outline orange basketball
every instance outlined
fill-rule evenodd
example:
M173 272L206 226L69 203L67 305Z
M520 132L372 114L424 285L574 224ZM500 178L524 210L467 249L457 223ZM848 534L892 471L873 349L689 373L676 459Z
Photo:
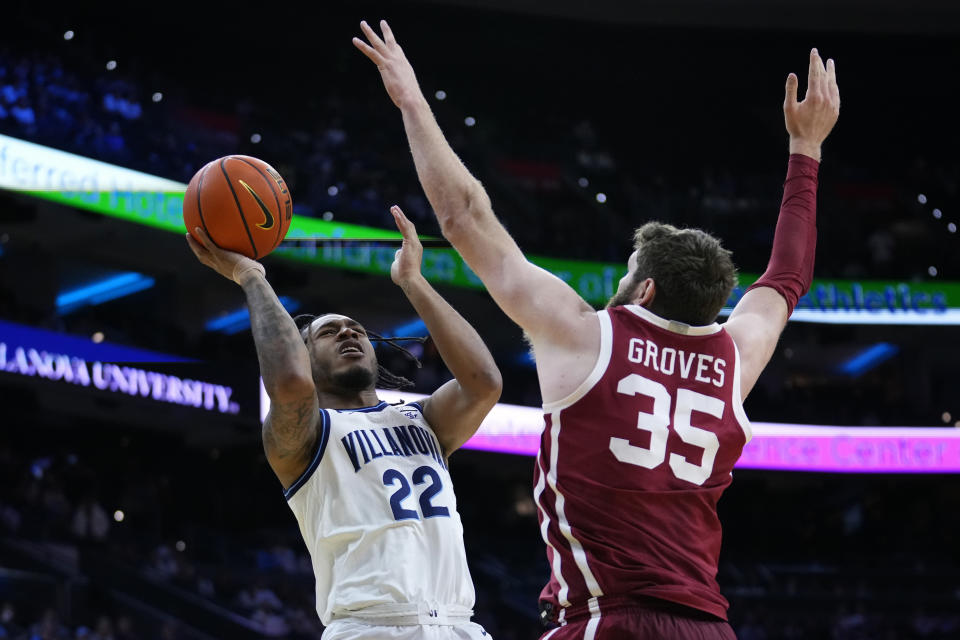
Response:
M254 259L262 258L274 250L284 238L289 228L292 215L292 199L285 182L278 172L265 162L257 158L243 155L230 155L212 161L199 170L190 181L184 197L183 217L188 231L193 235L195 227L201 227L218 247L240 253Z

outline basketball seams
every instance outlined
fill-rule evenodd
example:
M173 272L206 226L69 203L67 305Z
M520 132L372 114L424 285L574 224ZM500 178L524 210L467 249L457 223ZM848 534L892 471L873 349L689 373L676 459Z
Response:
M259 173L263 177L275 199L277 206L277 212L276 216L277 226L277 239L273 246L274 250L278 246L282 239L282 233L284 225L284 211L279 202L279 197L274 186L277 182L267 175L262 169L243 157L235 156L235 159L247 164Z
M201 171L196 189L197 209L202 228L207 235L216 246L216 242L210 232L205 221L202 210L201 196L203 183L205 176L211 165L209 162ZM192 230L187 229L191 232L192 236Z
M220 159L220 167L232 195L245 230L253 250L253 259L257 259L259 255L256 245L244 215L242 207L239 202L238 198L225 165L227 158Z

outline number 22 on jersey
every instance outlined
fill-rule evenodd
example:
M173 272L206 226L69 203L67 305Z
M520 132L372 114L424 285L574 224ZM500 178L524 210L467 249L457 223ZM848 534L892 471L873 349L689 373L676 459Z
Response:
M650 443L648 447L640 447L623 438L611 437L609 445L610 450L619 461L649 469L657 468L666 458L673 400L665 385L635 373L622 378L617 385L617 392L628 396L639 395L650 397L653 401L652 412L638 412L637 428L650 433ZM704 449L700 465L690 463L684 456L670 452L669 465L675 477L700 486L710 477L720 442L716 434L691 424L691 418L694 411L710 415L718 419L722 418L726 406L723 400L687 389L678 388L672 423L674 429L683 442Z
M436 470L429 466L420 466L412 474L413 485L425 484L429 479L429 484L419 497L420 511L425 519L438 516L449 517L449 511L447 507L432 505L432 499L443 489L442 480ZM390 498L390 504L395 520L420 520L420 514L415 510L404 507L403 502L411 495L411 487L406 477L398 469L389 469L384 472L382 479L385 486L399 485Z

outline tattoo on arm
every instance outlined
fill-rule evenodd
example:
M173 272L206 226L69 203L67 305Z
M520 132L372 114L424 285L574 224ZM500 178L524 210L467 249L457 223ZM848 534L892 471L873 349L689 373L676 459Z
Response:
M315 399L305 398L300 402L282 403L272 403L269 417L264 423L262 435L265 448L269 455L278 459L285 459L301 454L305 447L312 446L315 435L309 426L315 423L317 408Z
M269 456L286 458L301 452L312 443L315 436L313 428L317 415L317 398L312 383L312 375L308 353L294 322L279 301L272 288L264 278L254 276L243 283L250 314L251 326L263 380L271 399L271 411L263 429L264 444Z

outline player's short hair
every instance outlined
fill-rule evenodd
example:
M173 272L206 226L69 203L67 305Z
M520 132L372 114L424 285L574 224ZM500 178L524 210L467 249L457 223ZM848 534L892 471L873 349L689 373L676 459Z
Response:
M654 299L649 306L650 311L662 317L692 325L706 325L714 322L730 295L737 281L737 273L731 257L731 251L724 249L717 238L699 229L680 229L669 224L658 222L649 222L635 230L634 247L637 251L637 267L634 273L633 282L635 286L647 278L653 278L656 288Z

